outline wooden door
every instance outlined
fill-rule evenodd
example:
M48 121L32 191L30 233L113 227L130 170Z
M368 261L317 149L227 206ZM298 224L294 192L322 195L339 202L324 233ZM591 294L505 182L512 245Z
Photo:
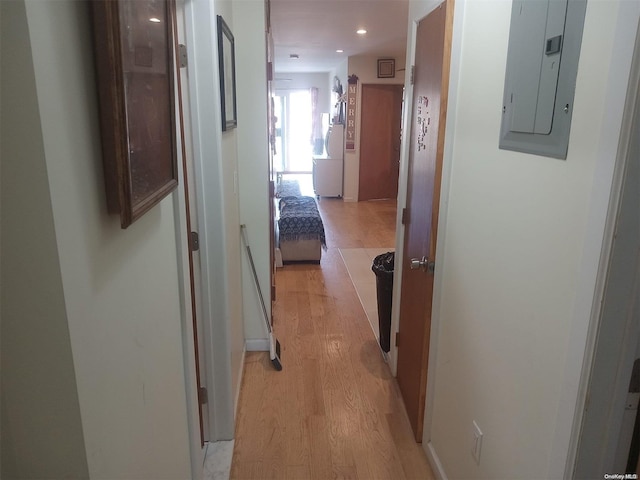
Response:
M361 105L362 104L359 179L358 201L397 197L400 152L403 85L364 84L362 88Z
M441 174L447 99L452 20L452 0L447 0L420 22L417 29L412 121L410 132L410 150L406 210L404 217L405 228L398 348L397 379L417 442L422 441L429 347L434 276L429 264L435 260ZM420 261L426 259L423 266L412 265L412 261Z

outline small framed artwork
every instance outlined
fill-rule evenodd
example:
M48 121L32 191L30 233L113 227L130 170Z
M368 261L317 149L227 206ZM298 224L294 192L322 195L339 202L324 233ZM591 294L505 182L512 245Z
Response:
M222 128L222 132L237 127L236 89L235 80L235 46L233 34L221 15L217 15L219 67L221 100Z
M94 46L98 88L103 160L108 213L119 214L122 228L126 228L141 217L175 189L178 183L174 94L174 74L172 26L174 2L170 0L92 0Z
M395 59L377 59L377 78L395 78Z

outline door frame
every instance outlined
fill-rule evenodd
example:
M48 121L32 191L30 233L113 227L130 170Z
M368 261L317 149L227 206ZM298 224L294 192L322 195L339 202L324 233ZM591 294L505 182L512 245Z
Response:
M189 84L182 87L189 90L189 104L191 132L186 141L192 140L195 184L190 187L195 189L197 218L200 237L201 299L201 319L204 331L198 333L203 337L205 362L209 368L201 374L208 389L209 411L209 441L230 440L234 435L234 396L232 390L231 356L230 345L227 340L229 331L228 306L224 288L220 288L226 281L223 269L219 268L219 258L225 258L225 232L218 227L223 223L221 188L211 187L223 184L218 162L222 157L221 148L222 140L217 53L216 14L213 3L176 0L176 7L184 9L185 23L185 37L188 56ZM186 362L194 362L192 335L183 339ZM185 364L187 396L191 396L193 389L191 383L195 382L189 363ZM199 436L197 446L192 444L192 464L201 457ZM193 424L198 418L197 411L188 413L190 422L190 438L194 439ZM186 224L184 206L177 206L180 224ZM184 278L183 268L180 264L181 288L188 288L189 277ZM198 479L202 473L202 461L194 474ZM178 238L177 245L181 255L185 247ZM210 188L205 188L204 178ZM216 161L211 161L212 155Z
M603 94L604 104L608 106L601 130L602 140L598 155L591 197L592 208L587 219L583 257L570 334L570 343L567 349L567 360L564 367L562 396L556 417L556 429L551 445L552 450L559 453L553 457L549 469L549 475L572 479L576 459L579 438L594 353L606 272L602 267L603 258L610 254L609 238L613 235L613 225L610 216L610 200L620 196L622 183L618 181L620 146L630 119L622 116L627 102L627 89L633 78L631 74L634 48L637 38L640 15L640 4L636 2L623 2L619 5L616 30L612 51L617 53L613 56L609 71L618 73ZM593 258L600 258L600 263L596 265Z
M193 129L192 122L181 121L179 115L184 115L184 111L178 111L178 101L176 101L176 114L177 132L183 131L184 135L177 134L179 160L177 166L179 182L176 193L172 196L175 216L176 244L178 258L177 273L180 290L182 339L187 410L188 432L192 478L202 479L202 468L206 455L206 446L201 443L207 429L201 422L205 419L200 412L198 366L199 358L196 342L196 329L194 325L193 298L194 292L191 286L191 277L189 233L187 228L189 207L186 191L187 173L183 167L186 161L193 167L193 158L182 158L193 142ZM175 1L174 24L178 38L175 43L190 43L188 28L184 28L189 24L184 1ZM178 88L179 77L182 73L179 66L175 66L174 71L176 78L175 96L182 95L181 102L189 95L190 86L184 83ZM205 372L200 372L201 379Z
M617 229L619 210L622 206L624 182L627 175L626 168L629 161L631 143L638 134L634 122L640 108L640 29L633 43L635 50L625 101L618 153L615 162L608 210L591 315L583 368L568 460L565 470L565 478L573 478L580 460L579 453L587 456L586 462L596 459L599 468L607 468L614 462L621 431L623 412L639 338L640 328L630 319L608 319L603 317L603 307L610 289L610 264L613 253L615 233ZM614 386L600 386L598 382L598 371L602 375L605 370L599 369L598 354L615 360L616 370ZM608 427L607 436L596 438L583 437L583 429L589 416ZM620 342L599 342L598 338L611 338L610 332L616 332L622 328L626 331ZM587 411L587 400L590 396L590 403L602 406L596 411Z

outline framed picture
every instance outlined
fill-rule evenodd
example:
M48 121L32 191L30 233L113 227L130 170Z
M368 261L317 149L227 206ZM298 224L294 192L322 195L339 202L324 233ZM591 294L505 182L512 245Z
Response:
M126 228L156 205L178 186L176 143L176 127L174 106L174 73L172 23L174 3L170 0L92 0L94 47L97 75L104 172L108 212L120 215L121 227Z
M221 100L222 126L222 131L226 131L237 126L236 90L235 79L235 47L233 34L225 22L221 15L217 15L219 68Z
M377 78L395 78L395 59L377 59Z

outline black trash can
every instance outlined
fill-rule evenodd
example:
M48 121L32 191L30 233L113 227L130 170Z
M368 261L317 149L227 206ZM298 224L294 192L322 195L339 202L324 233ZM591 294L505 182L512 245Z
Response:
M394 262L394 252L389 252L376 256L373 261L372 270L376 276L377 299L379 328L379 340L381 348L385 352L390 352L390 346L391 314L392 302L393 284Z

